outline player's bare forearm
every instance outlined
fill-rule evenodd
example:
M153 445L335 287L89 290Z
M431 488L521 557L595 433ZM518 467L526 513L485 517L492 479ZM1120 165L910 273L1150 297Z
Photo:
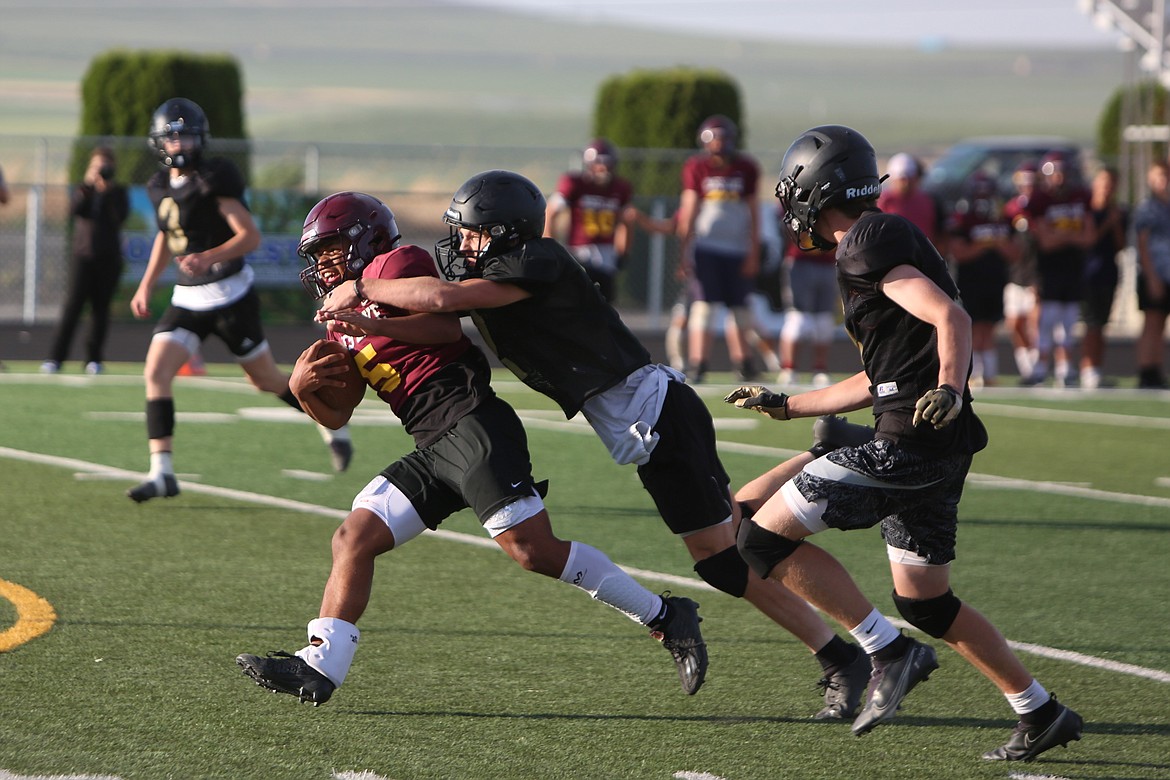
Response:
M873 400L869 390L870 384L869 377L862 371L827 387L790 396L788 400L788 413L793 418L818 417L825 414L833 414L847 412L870 407Z

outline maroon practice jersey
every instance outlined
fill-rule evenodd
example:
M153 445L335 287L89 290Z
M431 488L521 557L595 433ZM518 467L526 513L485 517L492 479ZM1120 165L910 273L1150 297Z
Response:
M715 158L706 154L697 154L687 160L682 171L682 185L684 190L694 190L698 195L698 209L694 233L696 244L713 249L734 252L744 252L749 248L751 236L751 206L747 200L756 194L759 176L759 168L755 161L747 155L737 154L723 164L715 165Z
M570 172L562 175L558 181L557 192L570 208L570 221L567 245L573 247L592 244L612 246L623 208L630 203L632 196L632 185L625 179L615 176L603 184L578 172Z
M340 342L348 348L368 384L402 421L406 430L414 436L419 446L427 446L446 432L457 420L494 394L490 387L490 366L480 350L464 335L454 342L429 345L407 343L383 336L354 337L330 332L329 339ZM416 246L406 245L376 257L362 273L364 279L438 276L434 262L426 251ZM378 319L402 316L410 313L384 304L367 303L361 308L364 315Z

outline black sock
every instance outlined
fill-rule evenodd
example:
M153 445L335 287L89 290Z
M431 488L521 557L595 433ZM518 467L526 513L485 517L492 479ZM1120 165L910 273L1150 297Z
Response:
M900 634L899 637L888 645L880 649L873 654L875 660L885 663L900 659L908 652L910 645L910 640L904 634Z
M662 597L662 607L660 613L647 624L649 628L656 631L661 629L663 625L667 622L667 618L670 613L670 609L669 602L666 597Z
M844 641L840 636L835 635L828 643L815 653L815 657L822 667L826 676L830 677L856 660L861 651L858 646Z
M1057 701L1051 697L1046 703L1032 712L1021 714L1020 719L1023 723L1034 726L1049 723L1055 719L1058 709Z
M279 399L298 411L304 412L303 408L298 400L290 389L286 388L284 392L278 395Z

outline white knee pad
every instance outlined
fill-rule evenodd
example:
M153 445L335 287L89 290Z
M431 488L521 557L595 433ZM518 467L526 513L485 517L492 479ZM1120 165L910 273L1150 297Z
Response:
M493 539L511 528L520 524L543 511L545 507L541 498L536 494L532 496L524 497L510 503L498 510L484 521L483 525L485 529Z
M834 315L828 312L822 312L814 315L813 334L813 339L814 343L823 344L831 342L836 328L836 323Z
M407 497L399 489L383 476L379 475L371 480L353 500L350 510L365 509L372 512L382 520L394 536L395 549L422 533L427 527Z
M691 306L689 311L688 326L688 331L693 332L704 333L709 330L711 317L711 305L705 301L695 301Z
M152 341L169 341L179 345L186 349L189 354L196 354L200 347L201 341L197 334L188 330L180 328L169 331L157 333L152 336Z
M805 329L808 327L809 319L807 315L799 311L791 310L785 313L784 322L781 332L781 337L784 341L791 342L799 342L803 337Z

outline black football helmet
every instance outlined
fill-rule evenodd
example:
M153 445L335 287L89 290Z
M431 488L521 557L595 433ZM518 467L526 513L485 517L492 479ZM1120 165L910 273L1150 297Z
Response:
M202 108L194 102L185 98L173 98L166 101L157 108L152 116L149 138L161 164L169 168L187 168L195 166L210 135L208 121ZM182 151L170 155L165 148L165 140L176 135L184 142Z
M300 275L301 283L313 298L319 299L345 281L359 278L364 268L376 257L390 251L399 245L401 238L393 213L383 202L367 194L356 192L340 192L328 196L320 201L311 209L304 222L298 253L307 263ZM341 239L344 260L340 275L336 273L337 265L332 263L321 266L317 253L327 244L335 239ZM334 269L334 278L327 278L322 272Z
M723 153L730 153L735 150L738 137L738 128L735 122L725 115L717 114L709 117L700 124L696 134L696 140L699 147L704 147L718 137L722 137L724 141L723 148Z
M490 170L472 176L458 189L442 219L449 226L449 237L435 244L436 260L440 270L448 280L455 281L475 275L480 262L505 253L529 240L540 238L544 229L546 200L537 186L522 175L504 170ZM474 254L461 251L460 227L486 234L489 239L486 246Z
M784 224L802 249L833 249L835 245L817 234L814 229L819 214L826 208L840 205L849 201L876 199L881 192L881 183L885 177L879 177L876 155L872 145L857 131L837 124L812 128L800 135L787 150L782 162L780 179L775 192L784 210Z

